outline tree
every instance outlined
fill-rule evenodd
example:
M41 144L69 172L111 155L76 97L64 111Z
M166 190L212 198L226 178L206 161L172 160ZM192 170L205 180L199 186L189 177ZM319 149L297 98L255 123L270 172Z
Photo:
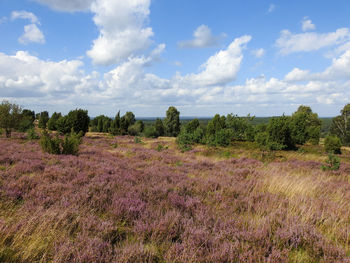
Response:
M330 135L326 137L325 140L324 144L325 152L333 154L341 154L341 149L342 143L341 145L341 140L336 136L334 136Z
M88 115L88 111L87 110L79 109L75 109L77 110L73 110L68 113L67 118L68 125L74 133L78 133L82 132L84 134L88 131L90 119Z
M290 123L291 117L284 116L278 117L274 117L270 119L267 127L268 139L269 143L277 143L281 149L295 149L295 142L292 137L290 126Z
M24 109L22 112L20 119L20 121L18 129L19 131L24 132L30 129L34 128L35 112L27 109Z
M124 116L121 117L120 124L121 134L128 134L128 130L129 126L133 125L136 121L135 116L132 112L126 112Z
M57 122L60 117L62 117L61 113L54 112L49 120L47 124L47 128L50 130L55 131L57 130Z
M214 145L218 144L216 142L217 137L216 134L223 129L227 128L226 127L226 120L225 116L221 116L218 114L217 114L208 122L206 130L206 140L209 145ZM221 134L220 137L222 137Z
M49 120L49 113L46 111L42 111L44 112L41 112L39 116L39 120L38 127L44 129L46 129L47 123Z
M321 125L321 121L318 117L317 113L313 113L310 107L301 105L296 112L292 114L291 121L291 129L292 135L294 139L297 144L304 144L308 141L315 145L319 144Z
M110 131L113 135L117 135L121 134L120 124L121 122L120 112L119 110L115 117L111 125Z
M161 119L157 118L155 122L155 129L157 136L157 137L162 136L164 136L165 132L163 123Z
M20 106L9 102L4 100L0 105L0 128L4 128L6 135L7 138L11 137L11 133L13 129L17 129L19 126L19 122L20 124L22 110Z
M56 125L57 131L61 134L67 134L71 132L71 127L68 121L68 117L66 116L62 116L57 120Z
M170 106L166 112L166 117L164 120L165 135L171 137L175 137L179 134L180 130L180 117L179 119L180 113L175 107L171 106Z
M255 133L254 128L251 122L254 118L249 115L246 117L240 117L236 115L230 114L228 114L226 118L226 127L232 130L232 135L234 140L243 141L254 141L254 139Z
M334 117L330 128L330 133L339 137L343 145L348 146L350 145L350 104L347 104L341 111L341 115Z

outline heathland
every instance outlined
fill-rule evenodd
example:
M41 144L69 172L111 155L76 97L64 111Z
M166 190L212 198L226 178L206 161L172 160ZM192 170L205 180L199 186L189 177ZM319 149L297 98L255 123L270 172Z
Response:
M303 145L296 151L278 151L270 158L264 157L254 142L234 142L228 147L197 145L185 153L179 150L174 138L161 137L156 139L125 136L112 136L100 133L88 133L82 140L78 155L56 155L43 152L37 140L27 140L25 134L16 133L10 138L0 137L0 262L348 262L350 257L350 150L343 146L340 169L332 171L320 169L327 157L321 145Z

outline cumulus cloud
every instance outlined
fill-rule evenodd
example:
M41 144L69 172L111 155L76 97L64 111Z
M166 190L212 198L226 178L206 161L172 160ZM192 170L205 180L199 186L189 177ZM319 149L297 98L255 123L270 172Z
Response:
M13 11L11 15L11 19L13 20L20 19L26 19L30 20L32 24L40 23L37 17L33 13L22 10L23 11Z
M30 24L25 26L24 27L24 31L23 35L19 38L19 42L23 44L27 44L33 42L37 43L41 43L41 44L45 43L45 38L42 32L36 25L37 24Z
M350 38L350 32L348 28L339 28L335 32L325 33L305 32L307 33L294 34L287 30L283 30L280 36L275 43L276 47L280 49L279 51L282 55L286 55L297 52L306 52L319 50L319 49L332 46L341 44L347 42Z
M251 36L246 35L236 39L229 45L227 49L219 51L219 52L209 58L201 67L203 69L200 73L187 75L183 79L190 82L195 83L195 85L209 86L218 85L224 85L234 80L239 72L240 66L243 59L242 51L245 47L247 43L251 40Z
M266 52L265 49L261 48L260 49L252 50L252 54L257 58L260 58L264 56Z
M218 43L219 37L214 36L212 33L210 28L206 25L201 25L194 31L193 36L194 37L192 40L182 41L177 44L181 48L202 48L216 46Z
M117 1L111 0L96 0L91 7L91 11L95 13L93 20L98 27L100 32L99 37L93 41L92 48L86 53L93 61L93 63L100 65L110 65L119 63L131 56L147 49L152 42L150 38L154 35L151 27L145 27L150 11L150 0Z
M311 20L306 17L302 20L302 29L305 33L305 31L314 30L316 29L316 27L312 22Z
M28 98L52 96L59 100L59 96L64 96L74 94L76 88L84 82L87 78L80 69L83 65L82 61L75 60L69 61L65 60L58 62L44 61L24 51L18 51L15 55L10 56L0 52L0 92L3 97L19 97L24 96Z
M41 44L45 43L45 38L43 32L39 29L37 25L41 25L36 15L30 12L28 12L23 10L21 11L13 11L11 15L11 19L13 20L20 19L30 20L32 24L26 25L24 27L24 32L22 36L18 39L19 42L23 44L34 43L41 43Z
M94 0L34 0L37 2L46 5L55 10L72 12L77 11L85 11L89 9L91 4Z

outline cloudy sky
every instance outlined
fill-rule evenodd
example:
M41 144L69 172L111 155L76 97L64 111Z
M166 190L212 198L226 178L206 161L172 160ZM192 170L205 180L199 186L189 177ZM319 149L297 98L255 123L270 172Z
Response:
M166 109L172 105L177 107L183 116L212 116L216 113L263 116L290 114L301 104L308 105L321 116L335 116L345 104L350 103L350 21L349 17L350 1L346 0L271 1L259 0L175 0L0 0L0 100L6 99L36 111L48 110L66 113L71 109L80 108L88 109L91 116L103 114L113 117L118 110L124 111L131 110L138 116L164 116Z

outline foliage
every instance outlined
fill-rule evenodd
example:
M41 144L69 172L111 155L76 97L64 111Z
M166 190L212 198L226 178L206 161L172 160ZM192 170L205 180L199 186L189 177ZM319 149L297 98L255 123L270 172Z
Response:
M144 132L144 136L148 138L156 138L158 137L158 133L155 127L152 125L153 126L148 126L146 127Z
M71 132L71 128L72 129L67 116L62 116L60 117L59 117L56 123L56 127L58 132L61 134L67 134Z
M255 141L258 145L260 150L264 152L265 151L272 151L281 150L283 147L283 145L282 145L277 142L271 140L270 141L268 132L264 131L266 132L258 132L255 137Z
M341 154L341 148L342 144L340 138L339 138L336 136L330 135L326 137L324 143L325 152L333 154Z
M277 145L279 145L282 150L291 150L296 148L294 138L292 137L291 124L290 126L291 117L289 117L282 115L284 116L279 117L275 117L271 118L267 126L268 140L269 143L274 143Z
M128 134L128 128L134 124L135 124L136 121L135 116L132 112L126 112L124 116L122 116L120 122L120 126L121 134L124 135Z
M6 137L11 137L11 133L13 129L18 129L20 123L22 110L20 106L9 102L4 100L0 105L0 128L4 129L5 131Z
M88 132L90 119L88 115L88 111L86 110L81 109L77 109L69 112L67 116L67 123L70 130L76 133L80 133L81 132L85 135L86 132Z
M121 121L120 112L119 110L111 124L110 133L114 135L120 135L121 133L121 125L120 127Z
M21 114L20 121L18 128L19 131L21 132L25 132L29 129L30 129L34 128L35 112L27 109L24 109Z
M144 130L144 126L145 126L143 122L140 120L139 120L135 122L136 123L128 127L128 134L132 136L137 136L141 134Z
M44 112L41 112L39 116L39 120L38 127L42 129L46 129L48 121L49 121L49 113L46 111L42 111Z
M322 170L325 171L330 170L332 171L339 170L340 166L340 159L336 156L331 153L330 152L326 161L325 160L326 164L324 165L322 165Z
M158 118L157 118L155 122L155 130L157 134L157 137L162 136L164 136L165 132L164 126L162 120Z
M60 113L54 112L48 122L47 125L48 130L56 131L57 129L57 123L58 119L62 117L62 114Z
M96 117L90 121L91 132L100 132L107 133L111 131L112 131L113 123L112 119L104 115L101 115Z
M311 108L309 106L305 106L301 105L298 109L292 116L290 121L292 137L296 144L305 144L306 142L310 142L315 145L318 145L320 136L321 125L322 123L317 114L312 112Z
M192 145L194 144L193 135L187 131L185 127L183 127L180 132L176 139L176 141L178 145L179 148L182 152L187 151L192 149Z
M254 141L254 128L252 124L254 117L250 117L250 114L246 117L240 117L236 115L230 114L228 114L226 118L226 127L232 130L232 138L233 140L242 141Z
M79 150L79 145L81 144L82 140L83 133L78 134L74 133L68 134L65 135L64 139L61 139L56 133L56 136L52 137L50 135L46 130L44 130L40 139L39 144L40 144L43 151L52 154L60 155L58 154L71 155L77 155Z
M27 132L27 139L31 140L35 140L40 138L38 134L36 133L34 128L30 128L32 129L28 129Z
M341 140L342 144L348 146L350 145L350 104L348 104L344 106L344 107L341 111L341 115L338 116L332 119L332 123L330 129L330 134L338 136Z
M175 107L171 106L170 106L166 112L166 118L165 118L163 123L164 125L165 135L171 137L176 137L180 132L180 117L179 119L180 113Z
M134 142L138 144L142 144L142 139L140 137L136 136L134 138Z

